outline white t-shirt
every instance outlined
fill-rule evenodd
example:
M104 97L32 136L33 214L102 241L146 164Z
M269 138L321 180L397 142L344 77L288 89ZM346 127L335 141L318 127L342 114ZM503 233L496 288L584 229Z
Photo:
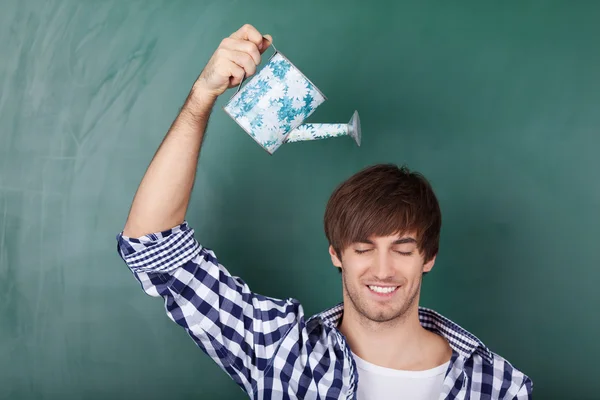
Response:
M437 367L428 370L420 371L408 371L391 369L375 365L364 360L353 354L359 374L358 391L358 400L396 400L400 399L421 400L435 400L439 399L442 387L449 361Z

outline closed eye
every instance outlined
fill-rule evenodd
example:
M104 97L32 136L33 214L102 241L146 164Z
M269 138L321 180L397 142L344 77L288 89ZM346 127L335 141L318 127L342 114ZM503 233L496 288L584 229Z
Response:
M398 251L395 250L396 253L406 256L409 256L413 254L413 252L411 251L408 252Z
M373 250L371 249L361 250L355 249L355 251L354 249L355 253L359 254L363 254L367 252Z

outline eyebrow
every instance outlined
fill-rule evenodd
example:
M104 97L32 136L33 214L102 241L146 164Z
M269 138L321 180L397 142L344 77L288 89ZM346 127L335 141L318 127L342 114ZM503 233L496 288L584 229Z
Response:
M393 244L398 244L413 243L417 243L416 239L411 237L409 237L405 238L399 239L393 242Z
M407 237L395 240L392 244L394 245L410 243L417 243L416 239L412 237ZM373 245L374 244L372 240L366 239L361 239L363 240L358 240L357 243L361 243Z

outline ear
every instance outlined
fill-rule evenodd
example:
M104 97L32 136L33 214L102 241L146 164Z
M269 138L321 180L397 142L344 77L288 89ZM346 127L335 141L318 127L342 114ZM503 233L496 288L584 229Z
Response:
M341 261L337 255L335 250L330 244L329 249L329 253L331 257L332 262L335 267L340 268L342 267L342 265Z
M428 262L424 264L423 268L423 272L426 273L430 272L432 269L434 265L436 258L436 256L434 256Z

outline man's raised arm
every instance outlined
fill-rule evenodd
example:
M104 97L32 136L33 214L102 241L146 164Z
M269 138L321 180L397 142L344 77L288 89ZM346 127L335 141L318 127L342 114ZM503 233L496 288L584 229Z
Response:
M271 40L270 36L263 37L252 25L245 25L229 37L223 40L194 84L179 114L173 123L149 166L137 191L123 232L124 236L137 237L159 231L163 231L182 223L185 217L195 177L200 148L211 111L217 98L229 88L238 85L244 77L248 77L254 74L261 59L261 54L269 47Z
M222 42L195 83L181 111L171 127L150 165L135 196L125 228L117 237L117 250L142 287L145 293L153 297L163 297L167 316L184 329L197 345L239 384L252 397L266 368L272 364L280 342L303 317L301 306L293 299L279 300L255 294L242 279L232 276L218 260L215 253L196 241L193 229L184 221L195 176L198 157L209 115L217 97L228 88L239 84L244 77L254 74L262 53L270 44L270 37L265 38L253 27L246 25Z

